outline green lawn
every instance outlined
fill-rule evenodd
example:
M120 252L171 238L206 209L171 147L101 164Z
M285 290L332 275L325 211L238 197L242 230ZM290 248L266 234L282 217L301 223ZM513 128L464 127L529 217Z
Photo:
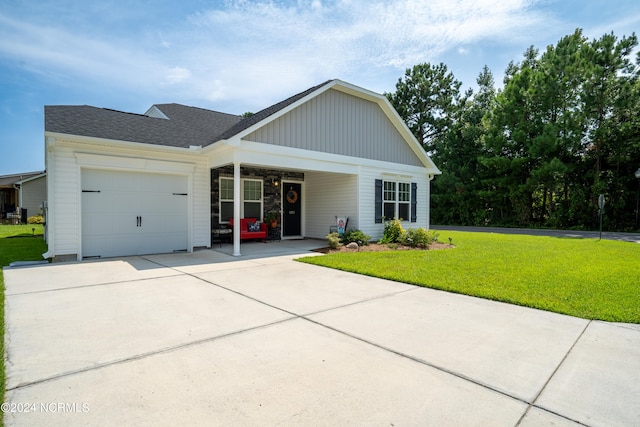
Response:
M463 232L440 232L440 240L447 242L450 236L456 248L444 250L337 253L299 259L304 262L412 284L562 313L583 318L632 323L640 323L640 244L614 241Z
M42 254L47 251L47 246L42 237L43 231L43 225L32 224L34 225L0 225L0 268L6 266L15 261L19 261L42 260ZM4 355L4 280L2 271L0 269L0 344L1 354ZM3 361L0 365L0 400L4 403L5 381L5 374L4 357ZM2 417L0 417L0 425L2 425Z

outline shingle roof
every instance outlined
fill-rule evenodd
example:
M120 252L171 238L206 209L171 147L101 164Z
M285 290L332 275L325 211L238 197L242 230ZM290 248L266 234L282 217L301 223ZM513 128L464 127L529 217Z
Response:
M155 106L170 119L155 118L143 115L84 105L80 106L45 106L45 131L67 134L117 140L186 148L192 145L200 145L205 146L215 142L214 136L240 121L243 117L203 109L175 104L163 104Z
M168 104L157 104L153 106L169 119L160 118L85 105L75 106L45 106L45 131L49 132L158 145L187 148L192 145L206 146L222 139L227 139L274 114L332 81L329 80L260 111L244 119L240 116L172 103Z
M216 140L220 140L227 139L237 134L270 116L292 104L331 82L332 80L327 80L325 82L306 90L278 103L264 109L246 118L225 131L216 138Z
M45 171L36 171L34 172L27 172L23 173L13 174L4 175L0 176L0 186L12 186L16 183L22 180L39 175L43 174Z

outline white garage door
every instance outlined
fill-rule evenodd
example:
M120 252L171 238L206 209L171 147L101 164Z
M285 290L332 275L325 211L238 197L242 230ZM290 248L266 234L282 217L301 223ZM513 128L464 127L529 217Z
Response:
M82 170L82 257L105 257L159 253L187 250L188 242L188 212L187 177L183 176L143 173L137 173L95 170Z

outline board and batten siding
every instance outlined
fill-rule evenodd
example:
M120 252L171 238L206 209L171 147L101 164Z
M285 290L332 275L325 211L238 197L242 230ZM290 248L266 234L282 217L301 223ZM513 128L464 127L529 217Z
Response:
M81 214L80 195L82 190L81 181L81 168L76 157L76 153L111 157L113 158L194 164L194 171L191 175L191 205L189 209L191 220L191 231L190 240L193 247L210 247L210 173L207 158L197 155L184 155L173 153L151 153L134 149L111 147L58 140L47 162L49 185L53 192L48 195L49 214L55 223L51 231L55 234L48 239L53 238L55 256L70 255L79 255L81 238L80 233ZM140 169L125 169L130 172L140 172L163 173L162 170ZM103 168L112 168L106 162ZM117 169L122 167L114 164L113 168Z
M305 175L306 205L306 237L324 239L329 232L331 226L336 225L336 217L349 216L349 228L358 229L358 176L354 175L314 172L307 172Z
M331 89L310 100L244 137L243 139L257 142L368 159L415 166L424 166L421 161L377 104L337 90Z

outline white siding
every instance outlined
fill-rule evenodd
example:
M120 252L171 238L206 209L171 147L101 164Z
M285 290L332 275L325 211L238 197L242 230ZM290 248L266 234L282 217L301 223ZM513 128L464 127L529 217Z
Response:
M54 234L49 239L50 251L53 243L56 256L61 255L78 254L80 241L79 230L80 178L79 169L71 147L60 147L56 152L54 165L49 164L48 168L52 167L56 170L49 177L53 176L54 180L49 179L47 184L55 189L52 199L48 200L49 208L49 215L46 222L56 222L52 227Z
M375 180L381 178L380 172L374 169L368 168L363 168L359 177L359 184L360 190L359 194L360 214L360 229L366 234L371 236L375 241L383 236L383 224L375 224Z
M328 90L261 128L246 136L244 140L367 159L417 166L424 165L383 111L376 103L335 90Z
M193 176L191 193L193 194L192 201L193 212L192 215L192 241L193 247L210 247L211 227L211 204L210 200L211 196L210 185L210 171L207 160L198 158L191 160L197 162Z
M360 175L351 175L332 173L309 172L305 173L306 199L306 237L323 239L329 231L329 227L335 224L335 216L349 216L349 229L358 229L371 236L374 241L382 237L384 225L375 223L375 179L405 181L417 183L417 217L414 223L406 221L402 224L406 228L428 228L428 205L430 186L430 182L426 174L408 174L391 170L382 170L373 168L359 167Z
M336 224L335 216L349 216L349 228L359 229L358 218L358 175L333 174L327 173L310 172L305 174L306 202L306 237L324 239L329 232L329 227Z
M30 216L38 215L40 213L40 209L43 203L46 199L46 176L45 176L22 183L20 192L21 198L19 207L27 209L27 215Z
M190 241L192 247L210 246L210 172L207 159L197 154L189 155L157 151L141 150L135 148L113 147L87 143L57 140L53 148L53 155L48 154L47 168L50 172L48 185L51 186L48 221L54 222L50 229L52 233L48 237L49 255L58 256L75 254L79 255L81 238L80 234L81 212L80 200L81 182L81 168L75 155L90 155L107 156L105 162L98 167L109 169L148 172L152 171L162 173L162 164L174 164L191 165L193 171L188 174L191 187L189 191L191 203L189 207L190 223ZM121 160L109 166L109 158ZM122 165L129 162L125 170Z
M408 175L402 171L382 171L371 168L362 168L359 180L360 229L365 233L372 236L374 240L381 238L384 230L384 225L381 223L375 223L375 179L395 181L413 182L417 184L417 209L416 222L411 222L407 221L403 222L403 228L418 228L423 227L428 229L429 225L429 206L430 182L426 174L420 174Z

